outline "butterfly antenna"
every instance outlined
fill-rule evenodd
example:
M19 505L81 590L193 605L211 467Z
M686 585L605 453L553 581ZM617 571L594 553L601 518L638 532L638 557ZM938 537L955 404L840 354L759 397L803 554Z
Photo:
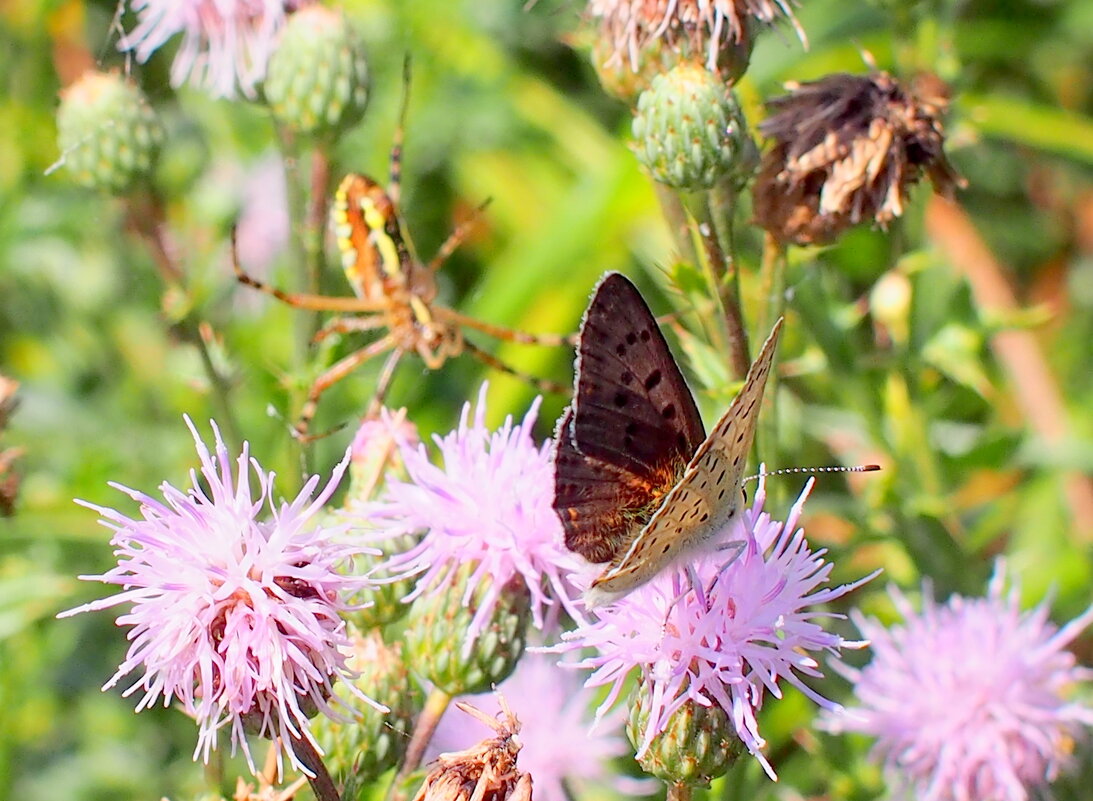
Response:
M845 466L793 467L770 471L764 471L744 479L745 483L761 478L791 474L847 473L857 473L878 471L882 468L876 464L866 464L868 465Z

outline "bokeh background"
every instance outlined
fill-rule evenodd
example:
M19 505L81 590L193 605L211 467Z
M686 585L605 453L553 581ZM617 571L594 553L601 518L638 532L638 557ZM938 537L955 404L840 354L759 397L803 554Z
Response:
M930 207L928 184L917 189L905 217L886 232L860 227L827 249L791 250L774 454L764 456L770 467L877 461L885 470L859 481L822 479L804 523L812 541L831 548L839 582L883 566L885 574L851 600L879 616L890 615L886 581L914 591L929 575L939 595L981 592L996 556L1006 554L1031 604L1051 592L1057 620L1072 618L1090 602L1093 499L1093 3L1083 0L937 2L805 0L797 13L811 44L806 52L788 28L762 35L738 94L752 123L785 81L813 79L837 71L933 69L953 87L947 151L969 186L957 196L959 215ZM149 491L164 480L183 486L195 456L182 414L201 422L218 415L202 361L179 320L201 319L211 356L230 378L229 399L239 433L292 496L306 469L326 473L344 450L374 383L378 363L360 371L325 396L316 428L350 425L302 453L287 431L316 366L316 353L301 346L299 313L235 283L227 239L233 222L252 226L245 263L281 286L298 281L298 224L283 202L284 180L305 160L284 155L264 107L169 86L170 44L133 73L169 126L160 177L171 237L185 271L184 289L167 293L125 202L78 187L55 164L57 94L87 63L124 70L112 1L0 2L0 373L20 382L19 403L0 446L23 449L15 515L0 519L0 797L24 801L193 798L204 788L203 769L191 761L194 725L173 709L134 713L119 691L99 692L127 647L108 613L57 622L53 615L102 593L74 577L109 568L108 532L72 499L122 505L108 480ZM405 141L403 215L418 252L426 257L487 198L492 202L442 273L442 299L468 314L533 331L574 332L594 281L606 270L622 270L640 283L658 314L680 305L667 287L674 249L650 183L627 148L631 111L601 91L583 43L580 2L543 0L526 9L519 0L347 0L342 4L368 42L373 95L367 114L334 148L333 172L384 176L402 92L402 59L412 55L413 79ZM874 798L882 792L879 774L863 760L867 742L812 732L810 704L793 692L764 711L763 728L782 782L756 781L756 798ZM463 357L432 373L408 359L397 376L388 401L406 408L423 433L448 430L484 378L490 381L490 420L525 412L534 390ZM495 352L522 369L567 384L572 378L571 352L503 343ZM739 210L740 261L747 314L763 239ZM565 399L546 397L539 434L548 436ZM724 408L724 392L699 392L708 421ZM699 350L688 363L703 387L714 368ZM331 247L326 288L347 293ZM1059 789L1061 798L1081 798L1081 775ZM1077 643L1083 662L1093 662L1093 637ZM788 479L783 498L795 496L799 481Z

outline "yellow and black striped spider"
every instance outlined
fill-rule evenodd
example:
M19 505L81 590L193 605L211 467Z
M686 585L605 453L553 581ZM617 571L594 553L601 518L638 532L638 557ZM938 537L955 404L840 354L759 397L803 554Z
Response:
M316 334L315 342L336 333L383 331L380 336L331 365L313 381L295 427L298 436L306 439L322 393L366 362L387 352L368 413L378 411L397 366L404 354L417 353L429 369L439 368L446 360L466 352L492 368L520 377L543 391L568 394L569 388L522 373L464 338L465 327L501 340L537 345L556 346L574 344L574 336L533 334L480 321L437 303L436 272L469 233L470 223L461 224L451 233L430 262L420 262L404 235L398 204L400 181L402 125L400 121L392 150L389 187L385 190L376 181L357 173L345 176L335 194L330 215L346 277L356 296L350 297L286 292L253 278L243 270L233 249L233 266L238 281L297 308L336 313Z

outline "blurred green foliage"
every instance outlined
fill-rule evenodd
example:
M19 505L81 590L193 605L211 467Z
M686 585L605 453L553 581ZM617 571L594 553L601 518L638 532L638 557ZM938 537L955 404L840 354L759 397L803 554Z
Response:
M807 52L786 32L763 35L739 92L752 122L783 81L866 70L862 51L894 73L933 69L954 87L948 150L970 185L958 197L1020 299L1017 314L984 309L949 253L932 240L923 215L929 191L920 187L904 220L887 232L857 229L830 248L791 252L775 447L763 455L769 467L879 460L886 469L861 481L821 480L805 521L812 539L831 548L839 582L883 566L887 573L853 598L869 612L890 616L885 581L913 589L928 575L939 593L980 593L996 555L1007 554L1032 602L1053 588L1059 620L1089 604L1093 522L1074 511L1093 471L1093 188L1093 4L1082 0L944 2L805 0L798 15L811 43ZM58 92L82 63L121 69L112 1L45 0L0 5L0 374L20 381L20 405L0 445L24 448L17 514L0 522L0 799L191 799L206 786L206 775L190 760L195 729L173 709L132 714L132 701L100 693L127 644L106 613L57 622L53 615L105 592L73 578L109 567L108 533L73 497L133 512L108 480L150 492L162 479L183 487L195 455L180 416L222 419L186 321L204 323L210 357L230 377L229 402L241 436L291 496L302 480L302 456L287 430L310 379L351 341L316 351L302 346L300 314L235 283L227 234L244 207L242 180L266 156L286 165L291 182L307 176L307 151L282 159L269 115L257 104L219 100L167 83L172 45L133 72L170 127L159 182L186 289L167 293L125 203L78 189L57 169L54 121ZM573 332L594 282L606 270L622 270L641 282L657 312L669 312L673 250L653 190L627 149L630 110L601 93L586 54L561 42L579 24L580 4L542 0L526 10L520 0L348 0L344 6L369 43L374 97L363 122L336 142L334 179L351 170L384 177L402 90L403 55L414 58L401 199L407 228L423 258L433 254L457 221L490 198L471 238L441 271L443 300L468 314L533 331ZM792 693L766 710L763 725L783 786L835 798L873 798L882 790L877 772L863 760L868 744L808 733L809 705ZM431 373L409 358L395 379L389 402L407 406L423 433L447 430L482 380L490 379L490 420L523 413L534 391L462 357ZM1015 327L1029 331L1064 402L1063 438L1049 439L1016 399L1037 374L1014 373L998 360L996 333ZM378 361L324 396L317 429L353 422L370 396ZM567 384L571 379L571 353L503 343L495 352L521 369ZM708 418L724 407L724 366L694 337L684 339ZM738 229L746 311L757 308L761 238L744 208ZM713 788L728 798L773 798L778 792L753 765ZM325 473L344 451L352 428L317 442L306 456L307 468ZM290 245L270 266L271 282L299 287L300 253ZM547 397L539 428L546 437L565 400ZM325 290L347 292L331 251ZM896 293L896 322L881 320L882 290ZM246 769L236 760L204 772L229 779ZM1064 798L1081 798L1082 780L1073 780ZM1093 639L1079 642L1088 662Z

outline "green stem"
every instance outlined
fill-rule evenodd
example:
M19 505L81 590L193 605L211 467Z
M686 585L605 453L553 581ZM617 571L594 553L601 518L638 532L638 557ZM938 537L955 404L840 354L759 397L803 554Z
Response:
M312 155L312 161L310 191L310 201L303 236L303 246L305 255L308 292L319 295L322 291L322 278L324 266L324 234L330 190L331 166L328 143L322 142L317 145Z
M387 793L387 801L406 801L408 795L406 781L419 767L427 747L441 719L452 700L453 696L435 687L430 693L423 709L417 720L403 761Z
M765 237L760 272L761 300L760 307L759 332L767 332L772 328L776 320L785 313L785 277L787 260L784 246L769 233ZM770 400L771 408L760 420L754 445L754 455L757 465L761 455L769 465L780 467L783 463L779 447L777 419L778 371L774 369L769 376L765 394ZM768 494L775 503L779 502L784 491L784 484L776 484L768 487Z
M748 338L744 324L737 284L735 265L722 247L718 231L719 225L715 222L709 195L703 194L692 204L698 237L702 247L704 257L701 261L713 296L720 312L726 347L728 351L730 371L734 378L744 378L750 365Z
M183 302L190 309L173 326L183 340L194 346L198 352L212 391L212 399L218 420L230 444L237 451L241 447L242 439L231 401L231 381L218 370L210 352L203 332L206 327L191 306L192 300L184 284L185 273L172 254L173 248L168 240L165 208L161 198L153 192L143 203L134 200L128 208L129 224L147 243L164 284L164 296L178 292L186 298Z
M678 251L679 259L696 266L699 262L699 254L694 244L689 217L680 196L673 190L663 184L654 181L653 185L657 197L667 222L675 245Z

